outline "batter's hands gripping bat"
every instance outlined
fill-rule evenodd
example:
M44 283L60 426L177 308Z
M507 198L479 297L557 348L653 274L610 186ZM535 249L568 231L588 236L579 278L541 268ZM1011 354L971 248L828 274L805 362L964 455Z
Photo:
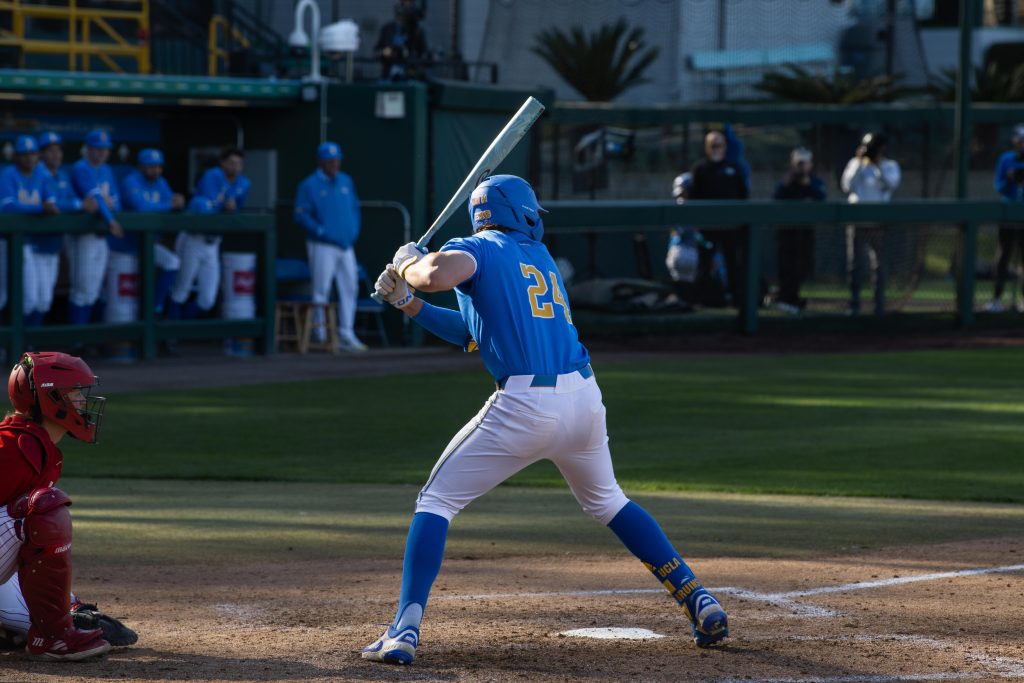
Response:
M537 99L531 96L524 103L517 112L493 140L425 234L417 242L417 246L425 248L436 233L469 197L477 185L492 172L526 134L543 112L545 108ZM383 299L375 291L371 297L379 303L383 303Z

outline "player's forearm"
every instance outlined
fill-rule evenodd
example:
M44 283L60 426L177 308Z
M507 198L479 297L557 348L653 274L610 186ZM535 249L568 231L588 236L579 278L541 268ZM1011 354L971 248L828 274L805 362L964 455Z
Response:
M471 338L469 331L461 314L457 311L450 309L434 306L415 297L412 302L403 309L412 319L434 335L457 346L465 347Z
M430 253L415 263L406 268L403 273L404 278L409 285L417 290L425 292L438 292L452 290L458 283L439 262L439 253Z

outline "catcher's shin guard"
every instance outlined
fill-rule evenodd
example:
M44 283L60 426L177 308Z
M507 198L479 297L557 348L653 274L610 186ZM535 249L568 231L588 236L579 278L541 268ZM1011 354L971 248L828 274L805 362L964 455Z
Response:
M26 648L30 657L37 659L62 660L78 660L104 653L111 647L103 638L100 630L81 630L74 627L70 612L71 552L72 525L68 506L72 503L64 492L57 488L37 489L11 504L8 509L12 516L20 519L19 537L24 541L20 553L19 580L31 622Z

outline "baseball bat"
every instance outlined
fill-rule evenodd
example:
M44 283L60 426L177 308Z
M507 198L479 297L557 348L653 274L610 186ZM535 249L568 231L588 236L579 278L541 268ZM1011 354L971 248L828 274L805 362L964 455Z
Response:
M530 96L494 139L474 166L427 231L416 243L421 248L425 247L437 232L471 195L473 189L499 165L526 134L545 109L541 102ZM383 303L383 299L375 291L371 297L379 303Z

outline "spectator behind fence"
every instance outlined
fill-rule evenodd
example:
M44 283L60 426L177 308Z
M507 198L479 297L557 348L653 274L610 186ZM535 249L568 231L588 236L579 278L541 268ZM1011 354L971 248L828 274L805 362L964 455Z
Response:
M294 217L306 232L308 256L312 282L312 302L326 304L330 301L332 284L337 288L339 346L342 351L361 352L368 348L354 334L354 324L358 294L357 262L353 247L359 235L361 218L359 202L351 176L339 170L343 154L338 144L324 141L317 149L318 169L302 181L297 190ZM314 335L321 343L325 336L323 308L315 309Z
M180 261L180 269L171 290L167 311L169 319L175 320L196 318L199 313L208 314L215 304L220 277L219 246L222 238L217 234L180 233L176 241L176 251ZM242 174L244 167L244 152L238 148L228 147L219 154L219 165L206 171L197 185L196 193L187 206L190 212L202 214L233 213L242 209L250 187L250 180ZM198 289L195 303L188 301L194 284Z
M145 213L163 213L183 209L185 204L183 195L173 192L163 175L164 159L161 149L148 148L140 151L137 158L137 169L128 174L122 182L123 205L127 210ZM154 295L154 308L158 314L163 311L165 302L180 267L180 260L176 254L162 244L156 243L154 247L154 261L157 271ZM140 243L138 234L129 234L120 239L111 238L110 245L112 251L135 256L139 255ZM118 278L119 273L112 267L108 274L109 278ZM116 285L112 282L108 282L108 290Z
M36 140L30 136L22 135L15 140L15 163L0 172L0 207L4 213L17 213L50 214L57 213L56 196L53 184L38 164L39 148ZM35 315L37 292L36 282L37 276L31 243L26 243L23 249L23 277L24 287L23 308L26 324L37 324ZM4 272L0 309L6 305L7 295L6 259L7 245L4 240L2 264Z
M897 162L886 157L887 139L879 133L869 133L864 136L853 157L848 163L841 177L841 189L846 192L850 203L873 202L888 202L899 185L901 177L900 167ZM885 312L886 269L883 258L883 246L886 230L881 226L850 226L846 227L847 247L847 263L850 289L849 316L860 313L860 293L865 262L869 262L874 288L874 313L879 316Z
M85 203L90 199L95 200L95 211L104 221L111 235L122 238L124 232L111 211L120 211L120 198L113 172L107 163L112 145L109 134L102 130L93 130L86 136L85 155L71 169L71 185L87 212L93 206L93 202ZM109 247L104 233L86 233L68 236L65 245L68 257L70 286L69 303L69 321L73 324L87 324L90 320L104 280L109 254Z
M58 233L45 233L30 237L28 241L32 250L31 259L35 273L33 286L35 291L34 307L31 311L26 305L24 322L30 326L41 325L52 306L54 292L60 268L60 253L64 237ZM63 159L62 137L56 132L45 132L37 138L41 162L38 167L53 185L57 211L61 213L81 212L85 207L93 214L97 209L96 199L92 197L82 200L76 196L67 173L62 167ZM26 288L30 286L26 274Z
M1008 202L1024 202L1024 122L1015 126L1011 139L1012 149L1002 154L998 161L995 174L995 190ZM993 298L985 307L988 312L1003 312L1005 308L1001 300L1014 252L1018 253L1024 260L1024 229L1018 224L1002 224L998 230L999 253L994 282ZM1018 310L1024 312L1024 301L1017 301Z
M421 22L424 17L424 9L414 0L401 0L394 7L394 20L386 23L381 28L375 48L381 64L381 80L399 81L422 76L420 65L429 57L429 49Z
M749 198L749 191L747 181L739 164L727 158L727 139L721 131L711 131L706 134L704 145L706 157L694 165L692 171L692 186L689 192L690 198L694 200L732 200ZM730 299L738 302L741 283L739 264L740 260L741 236L738 228L729 228L715 231L714 235L725 262L726 276L730 285Z
M774 306L788 314L797 314L805 308L807 300L800 296L801 285L813 271L815 236L813 227L784 227L779 228L777 235L777 262L779 282L779 293ZM785 179L778 184L773 196L775 200L790 201L824 201L827 194L825 183L813 173L813 156L810 150L802 147L793 150L790 156L790 169Z

